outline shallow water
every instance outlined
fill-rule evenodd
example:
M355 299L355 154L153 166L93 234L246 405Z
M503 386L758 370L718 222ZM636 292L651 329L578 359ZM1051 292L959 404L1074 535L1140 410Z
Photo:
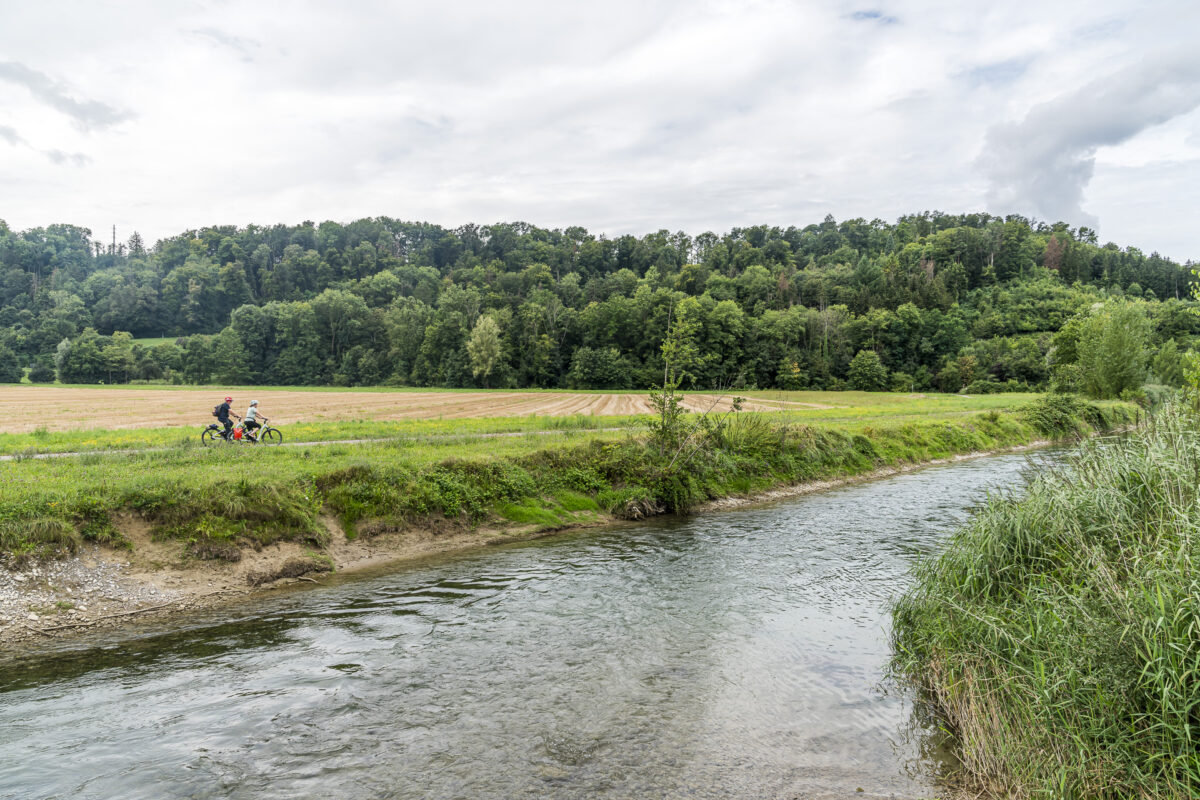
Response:
M0 798L747 798L929 796L938 765L932 738L914 722L905 692L880 688L888 652L887 603L903 589L914 556L931 551L990 491L1020 487L1028 457L1002 454L742 510L569 534L423 562L399 571L268 597L255 609L204 613L158 629L92 636L83 647L0 666Z

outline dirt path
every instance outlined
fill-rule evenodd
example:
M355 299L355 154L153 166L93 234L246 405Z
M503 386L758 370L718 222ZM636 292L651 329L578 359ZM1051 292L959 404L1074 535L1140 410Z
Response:
M551 436L564 434L562 430L534 430L526 431L483 433L398 435L385 437L284 442L277 446L286 447L314 447L351 444L365 444L409 440L472 439L507 438L530 436ZM118 449L21 454L17 455L0 455L0 462L30 459L47 459L77 457L87 455L137 454L168 451L175 448L163 447L152 448ZM611 432L632 429L623 427L586 428L587 433L602 432ZM270 446L262 444L236 443L232 446L252 446L259 447ZM214 442L213 447L230 446L220 442Z

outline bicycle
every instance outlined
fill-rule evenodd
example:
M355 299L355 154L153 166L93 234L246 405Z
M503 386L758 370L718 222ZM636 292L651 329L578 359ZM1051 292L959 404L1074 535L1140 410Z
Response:
M244 423L235 426L235 430L240 428L244 431L241 436L236 438L236 440L249 443L261 443L267 445L276 446L282 444L283 440L283 434L276 428L269 426L264 419L263 425L253 434L246 434L244 427ZM254 438L246 438L251 435Z
M277 446L283 443L283 434L278 429L265 424L258 430L253 439L246 435L243 422L231 428L229 437L224 434L223 426L214 423L209 425L201 432L201 443L206 446L239 442L250 444L255 444L259 443L272 446Z

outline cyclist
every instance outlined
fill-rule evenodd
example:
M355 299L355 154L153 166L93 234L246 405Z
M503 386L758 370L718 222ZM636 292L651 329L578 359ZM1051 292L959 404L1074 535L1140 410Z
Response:
M251 441L256 441L255 430L262 427L262 423L270 421L264 417L261 418L262 422L259 422L258 400L251 400L243 421L243 426L246 432L247 438Z
M234 424L230 421L232 397L228 396L224 400L215 410L218 421L222 423L224 427L224 431L220 434L223 438L228 439ZM231 415L237 417L237 414ZM239 421L242 418L238 417Z

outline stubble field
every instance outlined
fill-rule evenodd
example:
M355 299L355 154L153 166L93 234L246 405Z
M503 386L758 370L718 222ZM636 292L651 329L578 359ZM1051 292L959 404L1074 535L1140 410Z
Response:
M651 412L648 393L559 392L555 391L345 391L272 388L234 391L234 413L243 414L251 399L257 399L264 414L276 424L313 423L345 421L387 421L505 417L626 416ZM211 408L223 400L222 389L153 387L77 387L0 385L0 433L26 433L38 430L53 432L104 429L109 430L185 426L211 422ZM780 397L752 397L742 408L749 411L777 411L832 408L831 404ZM732 400L730 395L686 394L684 403L692 411L727 411Z

